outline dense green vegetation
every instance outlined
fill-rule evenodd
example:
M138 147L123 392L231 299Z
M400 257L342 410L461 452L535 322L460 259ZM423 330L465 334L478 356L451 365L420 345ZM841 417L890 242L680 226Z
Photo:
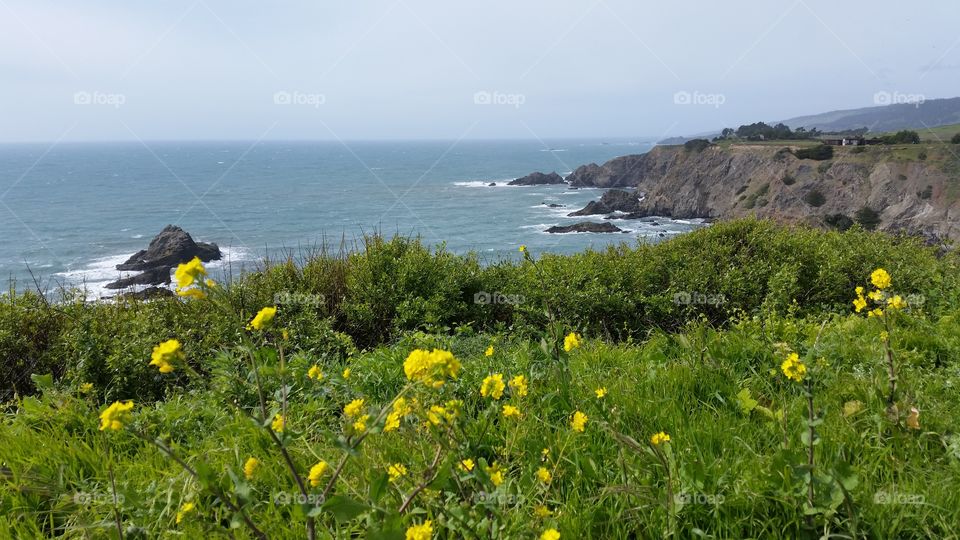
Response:
M822 161L832 159L834 155L834 147L827 145L821 145L813 147L797 149L794 153L798 159L809 159Z
M405 238L369 238L362 252L271 264L261 272L207 290L207 299L89 304L68 297L53 305L35 294L12 294L0 301L0 367L7 394L0 434L0 537L241 537L302 538L311 527L317 537L415 538L428 521L436 538L535 538L554 528L565 538L675 537L955 537L960 523L960 442L956 422L960 368L960 279L956 255L854 226L846 233L790 228L750 220L717 224L658 245L626 246L567 256L524 254L523 260L486 264ZM98 417L112 402L134 400L131 413L110 409L119 429L98 430ZM153 347L175 339L183 347L150 366ZM861 313L854 312L857 286L872 291ZM881 266L893 277L890 284L870 273ZM503 376L503 396L496 395L496 374ZM272 322L260 309L277 306Z

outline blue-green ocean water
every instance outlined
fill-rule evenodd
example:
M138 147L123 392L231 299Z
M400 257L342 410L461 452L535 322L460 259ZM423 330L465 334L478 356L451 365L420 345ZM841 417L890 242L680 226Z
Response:
M653 241L689 230L697 224L659 219L659 227L635 221L615 221L630 234L582 234L552 235L542 232L551 225L575 223L566 214L601 196L597 189L570 190L564 186L506 187L504 182L537 170L567 174L579 165L650 150L653 142L641 140L556 140L550 141L322 142L194 142L30 144L0 145L0 276L15 279L18 289L34 286L28 267L45 288L86 285L93 298L104 294L102 285L120 276L113 266L141 248L167 224L178 224L200 241L217 242L228 258L216 267L236 272L253 267L265 256L291 251L299 255L325 242L337 248L344 237L350 246L366 231L419 235L430 245L445 242L448 249L460 253L475 251L486 261L515 256L520 243L536 251L571 252L621 242ZM566 207L552 210L541 203L560 203Z

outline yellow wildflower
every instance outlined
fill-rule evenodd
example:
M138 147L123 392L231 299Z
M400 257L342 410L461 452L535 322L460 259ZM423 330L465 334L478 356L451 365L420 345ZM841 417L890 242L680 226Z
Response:
M559 532L555 529L551 528L544 531L540 536L540 540L560 540L561 536Z
M178 289L184 289L194 284L200 276L207 276L206 270L198 256L186 263L179 264L175 271L174 275Z
M101 413L99 417L101 421L100 428L101 431L109 429L112 430L119 430L123 428L125 424L131 420L132 416L131 412L134 405L133 401L129 400L124 402L117 401L112 404L105 410Z
M488 475L493 485L496 487L500 486L505 480L504 473L502 469L499 464L495 462L490 466L486 468L486 472Z
M325 461L322 460L311 467L308 475L308 479L312 487L318 487L321 483L321 479L328 469L330 465Z
M878 268L872 272L871 277L871 283L879 289L885 289L891 285L891 278L889 274L882 268Z
M863 296L864 290L865 290L864 287L860 286L857 286L855 289L856 294L859 296Z
M195 504L192 502L186 502L180 508L176 515L176 523L180 524L186 516L189 513L195 510Z
M580 411L576 411L572 416L570 423L570 425L573 430L581 433L585 431L585 426L588 420L588 416Z
M348 367L343 370L342 375L343 379L349 379L351 375L351 369Z
M360 398L352 401L344 407L343 412L344 415L349 418L352 418L359 415L363 411L364 405L364 399Z
M403 397L398 397L394 402L391 410L386 419L383 431L388 432L398 429L403 418L403 417L412 412L412 408Z
M524 253L526 253L527 249L528 248L524 245L520 245L519 248L519 252Z
M352 425L353 430L358 433L362 433L366 431L367 427L366 423L369 419L369 415L362 415L355 420Z
M516 407L511 405L503 405L502 409L502 413L505 418L514 418L512 417L519 418L521 415L520 410Z
M490 397L498 401L502 397L505 387L502 374L497 373L486 377L482 383L480 392L483 397Z
M892 309L904 309L907 305L906 303L900 295L895 295L888 299L887 302L888 307Z
M92 383L88 382L80 385L79 390L80 393L84 393L84 394L92 392L94 390L94 386Z
M196 288L189 288L185 289L177 289L177 294L182 297L189 298L202 299L206 298L207 294L200 289Z
M858 298L853 301L853 304L857 313L861 312L861 311L867 307L867 303L866 299L862 296L858 296Z
M432 526L432 520L426 520L423 524L410 526L406 531L405 540L431 540L433 531Z
M662 432L657 433L652 436L650 440L653 445L658 446L671 440L670 436L664 432L660 431Z
M573 331L564 338L564 350L568 352L580 346L580 336Z
M536 476L541 482L545 484L549 484L552 480L552 475L548 469L541 466L536 472Z
M868 312L868 317L881 317L884 313L882 309L880 308L875 308L875 309Z
M781 370L787 378L796 382L802 382L806 373L807 369L804 363L799 358L798 353L791 353L783 362L781 365Z
M450 351L435 349L429 352L425 350L417 349L410 353L404 363L404 371L408 380L420 382L438 388L444 384L442 379L447 376L455 379L461 367L460 363Z
M876 302L878 302L882 301L884 297L884 293L879 290L875 290L870 292L867 296L872 300Z
M485 354L486 357L490 357L494 355L495 350L493 345L489 345L484 354Z
M160 373L169 373L174 371L175 367L174 363L183 359L183 354L180 343L177 339L172 339L161 343L153 348L150 365L158 366Z
M320 367L315 364L308 370L307 374L307 378L318 381L322 380L324 376Z
M879 336L881 340L885 342L889 340L889 334L886 330L882 330L884 331L881 331Z
M254 330L261 331L269 325L275 317L277 312L277 307L265 307L259 311L247 326L247 330Z
M401 478L407 475L408 471L404 464L398 463L394 463L388 467L387 471L391 482L395 482Z
M475 468L475 463L471 458L467 458L459 461L458 467L461 471L466 472L470 472Z
M510 380L509 385L511 389L515 392L518 397L525 397L528 393L528 382L527 378L523 375L517 375Z
M544 518L550 517L553 513L547 506L543 505L538 505L534 507L534 513L537 517Z
M253 457L249 457L244 464L243 469L244 474L247 479L250 480L252 479L256 471L259 467L261 463L257 458Z
M604 387L600 387L595 390L595 394L598 399L601 399L605 397L607 393L607 389Z
M549 448L543 448L541 452L543 458L547 458L550 455L551 451Z
M275 432L279 433L283 433L286 423L286 417L278 413L275 416L272 422L271 427Z

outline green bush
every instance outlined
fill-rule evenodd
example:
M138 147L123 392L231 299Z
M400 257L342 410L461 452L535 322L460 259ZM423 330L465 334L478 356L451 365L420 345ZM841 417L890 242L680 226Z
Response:
M689 152L693 152L697 153L701 152L712 145L709 140L705 139L694 139L684 143L684 149Z
M882 136L880 139L881 143L886 145L909 144L920 144L921 140L920 136L916 131L908 130L902 130L894 134Z
M819 145L814 147L800 149L795 152L795 156L800 159L805 159L818 160L820 161L832 159L834 155L834 150L833 146L827 145Z
M960 144L960 133L956 133L951 139L951 143L954 144Z
M803 197L804 202L808 204L813 207L819 207L826 203L826 197L818 190L814 189L806 193Z
M857 210L854 217L855 221L868 230L874 230L881 222L880 213L873 209L867 206L864 206Z

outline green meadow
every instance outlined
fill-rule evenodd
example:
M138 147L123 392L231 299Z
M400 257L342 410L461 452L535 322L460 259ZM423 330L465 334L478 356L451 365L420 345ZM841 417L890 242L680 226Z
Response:
M960 534L960 282L957 254L913 240L860 230L828 232L747 220L718 224L654 245L624 246L563 256L528 252L492 264L403 237L369 237L358 251L325 250L297 260L266 262L263 269L226 283L207 283L201 265L178 268L180 297L87 304L75 292L61 291L57 298L12 290L0 300L0 369L4 411L0 427L0 538L543 538L957 538Z

